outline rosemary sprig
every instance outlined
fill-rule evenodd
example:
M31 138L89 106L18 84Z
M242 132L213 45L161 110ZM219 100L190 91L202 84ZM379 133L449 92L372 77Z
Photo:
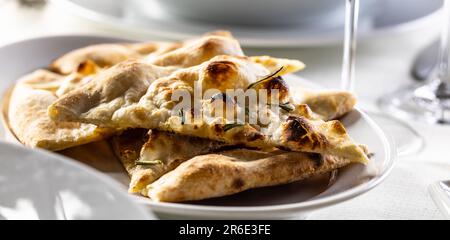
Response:
M185 123L185 118L184 111L185 110L181 109L180 108L179 115L181 118L181 124L184 125Z
M279 107L288 112L291 112L295 110L295 108L291 103L287 102L288 103L279 104Z
M137 166L138 165L146 166L153 165L161 165L164 163L160 160L140 160L135 162Z
M212 96L211 98L211 102L214 102L215 100L219 99L228 104L234 103L234 100L225 93L221 92L223 93L218 93Z
M245 111L245 115L248 116L250 115L250 111L249 107L246 106L244 109Z
M288 112L291 112L295 110L295 106L288 102L286 103L278 104L279 107L284 110ZM267 105L273 105L275 104L270 104L270 103Z
M226 132L236 127L241 127L245 125L243 124L232 123L230 124L225 124L223 128L224 132Z
M252 88L257 85L267 80L271 79L276 76L279 72L281 72L284 67L282 66L281 68L274 72L275 73L270 74L262 79L249 85L247 88L248 89Z

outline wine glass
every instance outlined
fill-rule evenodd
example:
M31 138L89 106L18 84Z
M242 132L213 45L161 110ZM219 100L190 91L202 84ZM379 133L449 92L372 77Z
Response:
M355 76L355 59L356 49L359 8L359 0L346 0L345 25L345 31L341 82L343 90L354 92ZM396 118L384 114L369 112L368 114L375 120L385 132L390 134L397 146L397 151L399 156L404 156L416 153L421 150L424 145L424 140L410 125ZM449 98L450 96L450 88L448 88L449 92Z
M406 119L412 119L431 123L450 124L450 77L449 54L449 43L450 39L449 35L450 19L450 1L445 0L443 6L444 18L442 22L441 40L438 66L437 70L425 84L417 85L412 85L389 94L379 101L380 106L387 111Z

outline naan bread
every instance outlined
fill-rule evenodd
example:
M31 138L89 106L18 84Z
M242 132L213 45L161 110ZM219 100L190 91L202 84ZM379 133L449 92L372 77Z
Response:
M305 68L305 64L299 61L294 62L293 60L289 59L279 58L275 58L268 56L254 56L249 58L251 61L262 65L271 72L275 72L280 69L279 75L283 75L301 70Z
M55 93L63 80L63 76L44 70L39 70L22 78L16 85L11 95L8 115L10 127L18 139L24 144L31 147L37 147L55 151L83 144L101 139L110 134L110 130L96 127L95 125L72 122L57 122L50 119L47 114L47 107L57 99Z
M356 100L352 94L344 92L326 92L322 93L302 92L300 102L293 98L292 93L281 76L304 68L304 64L298 61L264 56L246 57L237 41L229 32L219 31L179 43L155 42L128 44L99 44L75 50L55 60L50 67L55 73L44 70L39 70L21 79L12 92L8 115L11 128L21 142L28 146L45 148L50 150L77 155L78 148L94 148L100 146L84 144L104 139L113 134L122 133L110 139L114 150L131 177L130 192L143 194L157 201L180 202L228 195L252 188L288 183L338 168L354 162L367 162L366 148L355 144L338 121L326 121L340 117L353 108ZM276 89L280 91L279 102L286 105L279 114L266 109L271 119L269 124L248 124L227 128L231 123L227 119L215 116L190 124L184 124L184 118L192 118L193 110L174 115L173 108L177 102L170 99L175 90L184 89L192 94L195 81L200 83L204 91L210 89L222 91L220 98L228 105L225 90L253 88L257 90ZM201 102L202 109L214 114L216 97ZM231 100L233 112L238 113L255 106L240 106Z
M218 55L239 56L245 56L237 40L233 38L231 34L223 33L218 33L216 32L197 39L185 42L181 48L166 53L159 56L152 56L146 57L149 63L160 66L173 66L181 68L184 68L198 65Z
M168 172L174 169L180 164L185 161L196 156L222 150L227 146L227 144L211 140L184 136L166 132L161 132L154 130L149 131L144 129L131 129L125 131L121 134L112 138L111 140L113 148L116 154L121 161L131 178L129 186L129 192L138 193L148 185Z
M240 150L232 150L216 154L208 154L195 157L183 163L174 170L161 177L161 178L147 186L143 194L155 201L164 202L180 202L205 199L229 195L244 191L253 188L271 186L289 183L307 178L317 174L324 173L347 165L353 161L344 158L327 155L322 156L318 154L294 152L279 152L269 153L244 149Z
M213 142L203 139L182 136L164 132L151 131L148 136L145 129L126 130L122 135L113 138L112 142L116 153L120 158L131 177L129 192L134 193L140 193L156 201L175 202L198 200L228 195L243 191L252 188L282 184L293 182L318 174L324 173L347 165L353 162L347 159L328 155L322 156L318 154L280 151L266 152L244 149L225 150L234 147L218 142ZM149 164L136 165L137 160Z
M243 55L242 51L234 38L228 32L218 32L205 35L201 38L191 40L185 43L152 42L131 44L102 44L90 46L72 51L57 59L51 64L51 68L62 75L43 70L37 71L18 84L13 94L10 115L12 120L22 119L21 123L17 122L12 124L20 140L30 146L46 148L52 150L57 150L85 143L99 139L103 134L104 130L99 131L94 125L50 120L47 116L42 115L34 131L25 131L24 127L31 123L28 118L32 118L31 109L45 109L58 98L91 81L94 76L100 75L103 70L128 59L142 59L136 62L158 62L167 67L158 67L154 65L134 64L126 65L128 69L118 73L123 70L120 66L112 70L122 78L133 77L143 81L126 86L130 90L122 100L127 101L141 91L145 92L148 86L147 81L168 75L177 69L185 66L178 60L182 59L187 63L191 64L197 61L207 60L217 54ZM122 94L120 90L125 81L120 82L112 81L112 85L108 85L103 90L109 94ZM75 132L72 138L68 137L73 129L81 126L80 131L84 132L86 136ZM190 51L194 48L198 50L193 56ZM167 54L176 49L180 49L174 54ZM90 132L96 132L92 137ZM113 132L112 128L107 132ZM20 107L20 111L15 110ZM129 93L134 91L138 93Z
M158 106L168 102L172 93L176 90L184 89L193 92L193 85L196 80L200 82L204 91L213 88L224 91L228 89L244 89L252 83L270 72L263 66L252 62L248 59L243 57L238 58L223 55L214 58L200 65L176 71L170 76L158 79L159 71L167 69L140 61L134 60L123 62L105 71L85 86L63 97L49 108L49 115L56 120L87 121L101 126L108 125L119 128L138 128L142 125L148 124L142 115L134 119L123 119L128 117L132 118L141 113L150 113L154 110L163 114L167 115L166 108L159 111ZM152 74L153 78L144 77L146 82L151 83L148 88L142 89L136 94L136 89L131 87L144 81L140 69L145 69L146 74ZM134 94L131 101L121 101L122 104L106 110L104 107L130 94ZM295 65L301 67L298 61L292 61L290 69L295 69ZM149 105L140 110L141 105ZM142 128L152 128L143 125ZM104 89L111 89L111 91L104 91ZM151 113L147 117L153 117ZM115 84L114 88L109 85ZM106 111L109 113L102 114Z
M52 69L62 74L69 74L77 71L80 65L88 61L91 61L102 68L107 68L128 59L139 59L144 57L157 56L181 47L181 44L177 43L159 42L147 42L149 43L125 44L102 44L94 45L74 50L62 56L54 61L51 65Z
M91 61L102 68L108 68L126 60L133 59L144 59L148 62L160 66L169 66L183 68L197 65L218 55L243 56L243 52L237 40L228 31L219 31L206 34L202 37L189 40L183 43L163 42L129 43L105 44L93 45L71 51L57 59L50 66L53 70L62 74L69 74L77 71L80 65L86 62Z
M129 129L111 139L114 151L125 167L131 178L129 186L129 191L133 193L141 192L143 188L156 180L164 174L176 168L179 164L196 156L216 152L228 147L233 147L223 142L219 142L200 138L184 136L166 132L162 132L154 130L138 129ZM314 101L313 111L318 108L321 110L322 106L329 106L329 102L334 102L334 99L350 98L341 104L335 104L333 108L327 107L327 112L320 112L331 118L326 120L334 120L330 117L337 117L342 115L353 109L354 103L345 103L354 99L353 95L345 92L333 91L307 95L304 101ZM147 166L136 165L136 161L147 162L151 162L156 160L161 162L161 164L150 164Z
M314 113L318 114L319 117L324 120L330 120L337 119L343 116L347 113L354 109L357 101L355 96L352 93L344 91L337 91L307 92L303 91L301 103L308 105Z
M52 119L62 121L76 121L95 124L100 126L116 128L135 128L158 129L164 131L171 131L179 134L206 138L227 143L231 145L242 145L264 149L278 147L288 150L329 154L347 158L357 162L366 163L368 159L359 146L354 143L341 123L337 121L326 122L314 116L311 110L305 105L297 105L291 114L287 111L273 112L267 108L270 119L268 126L251 125L247 124L229 130L226 125L231 123L224 117L201 118L201 122L195 122L191 124L184 124L183 119L187 118L194 119L191 111L187 111L183 116L171 112L177 102L171 100L171 95L177 90L183 90L193 93L193 83L198 80L202 85L204 90L213 88L222 91L229 89L245 89L251 84L257 82L261 77L270 73L264 66L244 57L217 56L203 64L189 68L176 71L168 77L153 80L150 84L146 93L140 92L136 94L136 89L128 87L143 80L133 76L125 78L121 76L123 70L119 71L105 71L104 75L98 77L83 87L64 96L49 107L49 114ZM275 76L257 85L280 89L280 99L290 99L288 89L281 77ZM202 102L202 110L208 112L214 112L214 101L205 98ZM115 95L105 91L110 85L120 81L135 82L127 85L118 82L114 90ZM291 61L287 69L295 69L303 67L296 61ZM245 111L245 106L239 106L233 103L233 110L237 113ZM128 65L134 65L134 62L127 62ZM283 60L285 66L290 62ZM254 109L258 106L247 106ZM156 68L152 64L148 68Z

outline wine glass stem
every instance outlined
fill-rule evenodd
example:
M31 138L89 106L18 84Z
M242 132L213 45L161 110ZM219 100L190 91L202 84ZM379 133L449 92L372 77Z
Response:
M344 38L343 59L342 72L341 79L342 89L348 91L353 92L354 88L355 62L356 46L357 38L356 40L358 22L359 8L359 0L345 0L346 4L345 13L345 34Z
M440 47L439 68L439 73L438 77L441 82L437 90L437 98L450 98L450 57L449 59L450 51L450 28L450 0L445 0L443 7L443 17L441 35Z

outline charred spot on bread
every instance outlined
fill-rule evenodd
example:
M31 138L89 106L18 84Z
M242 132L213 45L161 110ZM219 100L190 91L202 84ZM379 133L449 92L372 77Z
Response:
M215 124L214 126L213 124L213 129L215 133L221 133L225 130L223 130L223 126L219 124Z
M287 120L286 119L287 123L285 129L287 142L288 141L296 142L299 146L310 146L311 150L328 145L328 141L326 137L322 134L317 132L313 127L304 117L298 116L289 116Z
M220 61L214 61L209 64L206 68L206 73L209 78L210 78L212 83L218 86L220 86L224 83L225 83L230 80L228 79L233 79L235 75L236 75L238 71L237 67L234 62L224 60Z
M287 84L283 79L281 76L277 76L266 81L261 82L261 84L257 85L256 89L267 89L268 91L268 98L271 99L274 92L273 90L277 90L278 92L277 91L278 96L274 96L277 98L282 102L283 102L288 98L289 94L289 88Z
M309 159L313 162L315 167L317 168L321 167L324 163L325 162L323 156L321 154L317 153L308 153L308 155Z
M288 141L296 141L300 140L303 136L307 135L311 130L309 126L303 117L289 116L287 120L286 135Z
M347 133L345 128L340 121L336 120L332 120L334 121L330 121L329 124L331 125L331 129L336 133L342 135Z
M92 60L88 59L88 60L81 62L78 66L76 70L76 72L80 73L81 74L91 74L95 72L95 67L96 65Z
M235 189L241 189L245 184L244 180L242 178L236 177L238 178L233 179L232 183L232 187Z

